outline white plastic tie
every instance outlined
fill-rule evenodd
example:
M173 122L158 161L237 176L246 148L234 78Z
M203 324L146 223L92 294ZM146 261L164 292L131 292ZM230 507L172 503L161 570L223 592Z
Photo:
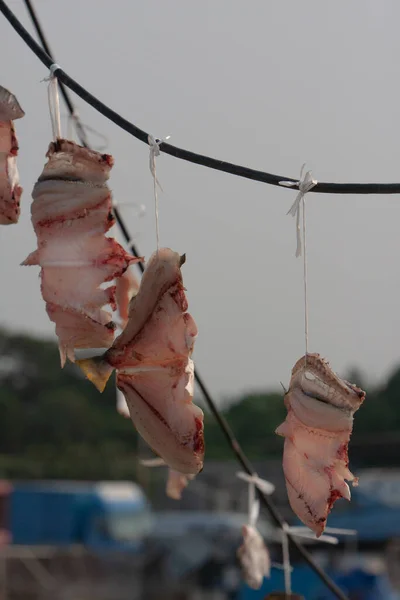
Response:
M139 461L141 465L152 468L155 467L167 466L165 462L162 458L158 457L154 457L156 458L146 459L140 459Z
M293 536L318 542L323 542L335 545L339 542L338 538L332 536L326 535L322 535L319 537L307 527L292 527L286 526L285 529L284 534L290 533Z
M49 68L50 75L42 81L49 81L48 88L48 102L54 142L62 138L61 131L60 102L58 88L58 80L55 71L62 68L57 63L53 63Z
M157 178L156 171L156 157L160 155L160 144L164 141L170 138L170 135L163 139L155 138L151 135L148 135L149 153L149 167L153 178L154 186L155 213L156 229L157 252L159 248L159 227L158 202L157 185L162 192L163 190Z
M287 214L289 214L296 218L296 236L297 240L296 257L301 256L302 251L302 247L300 225L300 207L302 206L304 211L305 194L309 192L314 187L317 185L318 181L312 178L312 174L311 171L307 171L303 179L303 174L305 167L305 162L302 166L300 174L300 179L298 182L284 181L280 181L279 185L290 187L294 187L298 186L299 191L296 198Z
M237 477L249 483L251 482L254 483L257 488L263 493L267 495L271 495L275 490L275 485L265 480L260 478L257 474L250 475L244 472L237 472Z
M269 482L258 477L257 474L249 475L243 472L238 472L237 477L248 483L248 525L255 528L260 512L260 503L255 494L256 487L263 493L268 495L272 494L275 489L275 486Z

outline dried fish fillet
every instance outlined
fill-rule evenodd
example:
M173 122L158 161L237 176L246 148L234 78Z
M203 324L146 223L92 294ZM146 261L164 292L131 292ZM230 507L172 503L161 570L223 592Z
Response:
M183 490L188 486L190 480L194 479L195 475L188 474L186 475L172 469L169 469L168 478L166 488L166 493L169 498L176 500L181 500Z
M188 305L184 290L180 268L185 258L167 248L162 248L152 255L147 265L141 281L139 292L131 301L127 326L103 357L77 361L88 377L102 392L113 369L117 370L117 386L124 393L132 420L139 433L154 451L171 468L185 475L198 473L203 468L204 447L202 410L193 403L194 385L194 365L191 357L198 328L187 310Z
M188 485L189 481L194 479L195 475L185 475L174 470L169 468L168 471L168 478L166 488L166 493L169 498L176 500L180 500L184 489ZM167 466L164 460L159 457L151 459L143 459L139 462L144 466L149 467L154 467Z
M109 305L116 310L115 286L101 287L105 283L121 276L130 264L140 260L128 254L113 238L104 235L114 224L110 192L107 183L114 159L109 155L97 153L67 140L58 140L51 143L47 153L48 161L33 190L32 221L38 242L38 248L21 264L41 266L41 288L48 315L56 325L62 367L67 358L74 362L74 348L109 348L113 342L115 328L111 313L103 307Z
M285 395L285 405L288 411L286 419L276 430L277 434L285 437L283 465L289 500L293 510L302 522L313 530L318 537L322 534L325 528L328 515L335 501L342 497L350 500L350 490L345 480L350 481L356 486L357 480L348 468L348 445L353 425L353 416L365 399L365 392L337 376L331 369L328 363L317 354L309 354L300 359L293 368L289 390Z
M116 280L116 300L122 329L125 327L128 320L129 312L129 305L131 300L139 291L140 284L130 268L128 268L123 275Z
M271 566L270 556L262 538L256 528L249 525L242 526L243 543L238 550L237 554L242 568L243 576L248 586L254 589L260 589L265 577L269 578Z
M19 176L16 162L19 148L13 121L25 115L15 96L2 86L0 86L0 224L7 225L17 223L20 215L20 200L22 193L22 189L19 184Z

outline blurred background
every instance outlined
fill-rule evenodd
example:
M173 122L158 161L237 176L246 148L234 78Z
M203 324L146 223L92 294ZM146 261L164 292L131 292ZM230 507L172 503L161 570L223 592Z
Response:
M205 411L206 460L204 470L184 489L180 501L166 497L167 468L147 468L138 461L154 456L136 434L130 420L117 412L116 386L111 380L101 396L72 363L60 370L57 343L4 330L0 331L0 484L1 565L0 574L5 598L139 599L174 598L258 599L283 588L283 572L278 566L272 568L271 578L266 580L261 591L252 591L243 584L235 553L241 543L241 526L247 522L248 487L235 476L239 469L227 444L199 394L194 399ZM396 590L400 590L400 470L397 463L400 452L400 368L395 368L383 385L366 387L362 371L353 370L343 375L367 389L367 399L356 417L350 448L351 469L360 479L359 486L352 488L352 501L338 500L329 518L328 526L357 530L357 536L340 537L338 546L305 541L314 557L349 594L349 598L397 598ZM299 525L288 504L281 463L283 441L273 431L286 418L282 391L245 394L224 407L224 413L260 476L276 484L274 500L290 524ZM296 553L291 552L293 590L311 600L333 599ZM273 563L282 564L280 534L263 511L258 526L270 551Z
M259 592L244 586L236 556L247 514L247 487L236 476L237 464L197 390L195 400L205 411L206 458L204 470L183 492L181 501L166 497L167 469L141 467L139 459L152 456L127 420L117 412L115 386L111 380L101 396L71 363L61 371L53 324L48 320L40 292L38 269L18 266L36 246L29 208L31 190L42 169L51 134L45 70L4 19L0 17L0 37L3 53L1 83L15 93L27 115L15 124L20 144L18 168L24 190L20 223L0 231L0 528L0 596L6 600L211 599L258 600L284 588L282 571L277 565ZM332 6L315 0L243 3L239 0L168 1L38 0L34 3L58 63L104 102L159 138L170 134L172 144L262 170L297 178L304 161L318 180L341 182L399 181L397 126L400 83L394 74L400 49L398 30L400 4L394 0L337 0ZM200 329L193 359L260 476L276 484L274 498L286 520L298 525L288 505L281 463L283 441L273 433L285 416L280 380L287 386L292 365L304 353L302 265L295 257L295 224L287 214L295 192L251 182L161 155L156 170L165 193L160 194L160 242L188 256L183 271L191 311ZM349 502L337 501L328 525L358 530L356 536L341 538L337 547L307 542L308 549L352 600L398 600L400 587L400 426L399 277L398 273L400 204L396 196L341 196L309 194L308 219L310 349L326 356L335 370L367 391L367 399L356 416L349 454L351 470L361 479ZM109 184L141 252L148 258L156 245L148 149L74 97L81 118L102 135L88 134L94 147L104 144L116 160ZM332 596L293 551L292 590L308 600L331 600ZM258 526L276 564L282 561L279 533L263 512ZM32 34L33 30L22 0L9 0L9 5ZM63 111L64 132L69 122Z

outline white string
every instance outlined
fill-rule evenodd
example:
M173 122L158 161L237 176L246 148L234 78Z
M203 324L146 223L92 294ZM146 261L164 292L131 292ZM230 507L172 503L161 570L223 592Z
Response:
M308 311L308 294L307 283L308 279L307 264L306 229L306 213L305 194L311 190L318 183L317 180L313 179L311 171L307 171L303 178L305 163L301 167L300 178L298 182L282 181L278 184L288 187L298 186L299 190L295 200L287 214L289 214L296 218L296 236L297 240L296 257L299 257L302 253L302 245L300 229L300 210L302 206L302 224L303 246L303 276L304 298L304 319L305 341L305 360L307 361L309 342Z
M289 545L287 534L288 527L285 523L285 525L282 529L282 552L283 560L284 578L285 592L286 596L291 595L291 572L292 570L290 562Z
M151 135L148 135L149 150L149 163L150 171L152 175L153 179L154 190L155 210L156 231L157 251L159 250L159 220L158 201L157 184L161 191L163 190L157 178L156 171L156 162L155 158L160 155L160 144L165 140L161 139L155 138ZM166 140L170 138L168 135L165 139Z
M318 181L313 179L312 176L311 171L307 171L303 179L303 175L305 166L305 162L302 166L300 174L300 178L298 182L280 181L279 184L288 187L293 187L298 186L299 191L294 202L289 210L287 214L289 214L296 218L296 234L297 240L296 257L300 256L302 251L300 228L300 206L303 205L303 212L304 210L304 195L317 185Z
M303 209L302 215L303 227L303 244L304 248L303 253L303 278L304 300L304 322L305 344L305 361L307 361L309 340L308 312L308 292L307 285L308 281L307 262L306 230L306 208L304 195L302 199Z
M52 128L53 138L55 142L62 137L61 130L60 102L59 98L58 85L58 80L55 74L56 70L61 68L57 63L53 63L50 67L50 73L49 77L45 78L44 81L49 81L48 88L48 100L50 116Z
M243 480L247 482L253 482L258 489L265 494L270 495L274 492L275 488L274 484L262 479L256 474L250 475L244 472L237 472L236 474L238 478Z
M257 522L260 510L260 503L255 494L256 487L265 494L269 495L273 493L276 487L271 483L258 477L257 474L250 475L243 472L236 472L237 477L247 482L248 484L248 525L254 528Z

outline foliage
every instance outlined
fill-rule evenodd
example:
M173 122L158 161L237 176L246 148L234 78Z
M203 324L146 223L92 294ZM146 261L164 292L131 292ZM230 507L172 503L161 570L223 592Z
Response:
M137 435L129 419L122 418L116 411L115 380L110 380L103 394L99 394L93 385L85 379L78 368L69 363L61 370L57 347L55 343L22 335L12 335L0 329L0 478L132 479L136 473ZM251 460L269 457L281 454L282 441L274 432L285 416L283 393L251 393L233 403L225 410L225 416ZM392 436L398 431L400 441L400 369L396 369L381 388L369 390L363 408L356 414L354 439L390 432ZM230 449L212 416L206 410L205 423L207 459L231 459ZM364 387L362 374L354 371L347 378Z

